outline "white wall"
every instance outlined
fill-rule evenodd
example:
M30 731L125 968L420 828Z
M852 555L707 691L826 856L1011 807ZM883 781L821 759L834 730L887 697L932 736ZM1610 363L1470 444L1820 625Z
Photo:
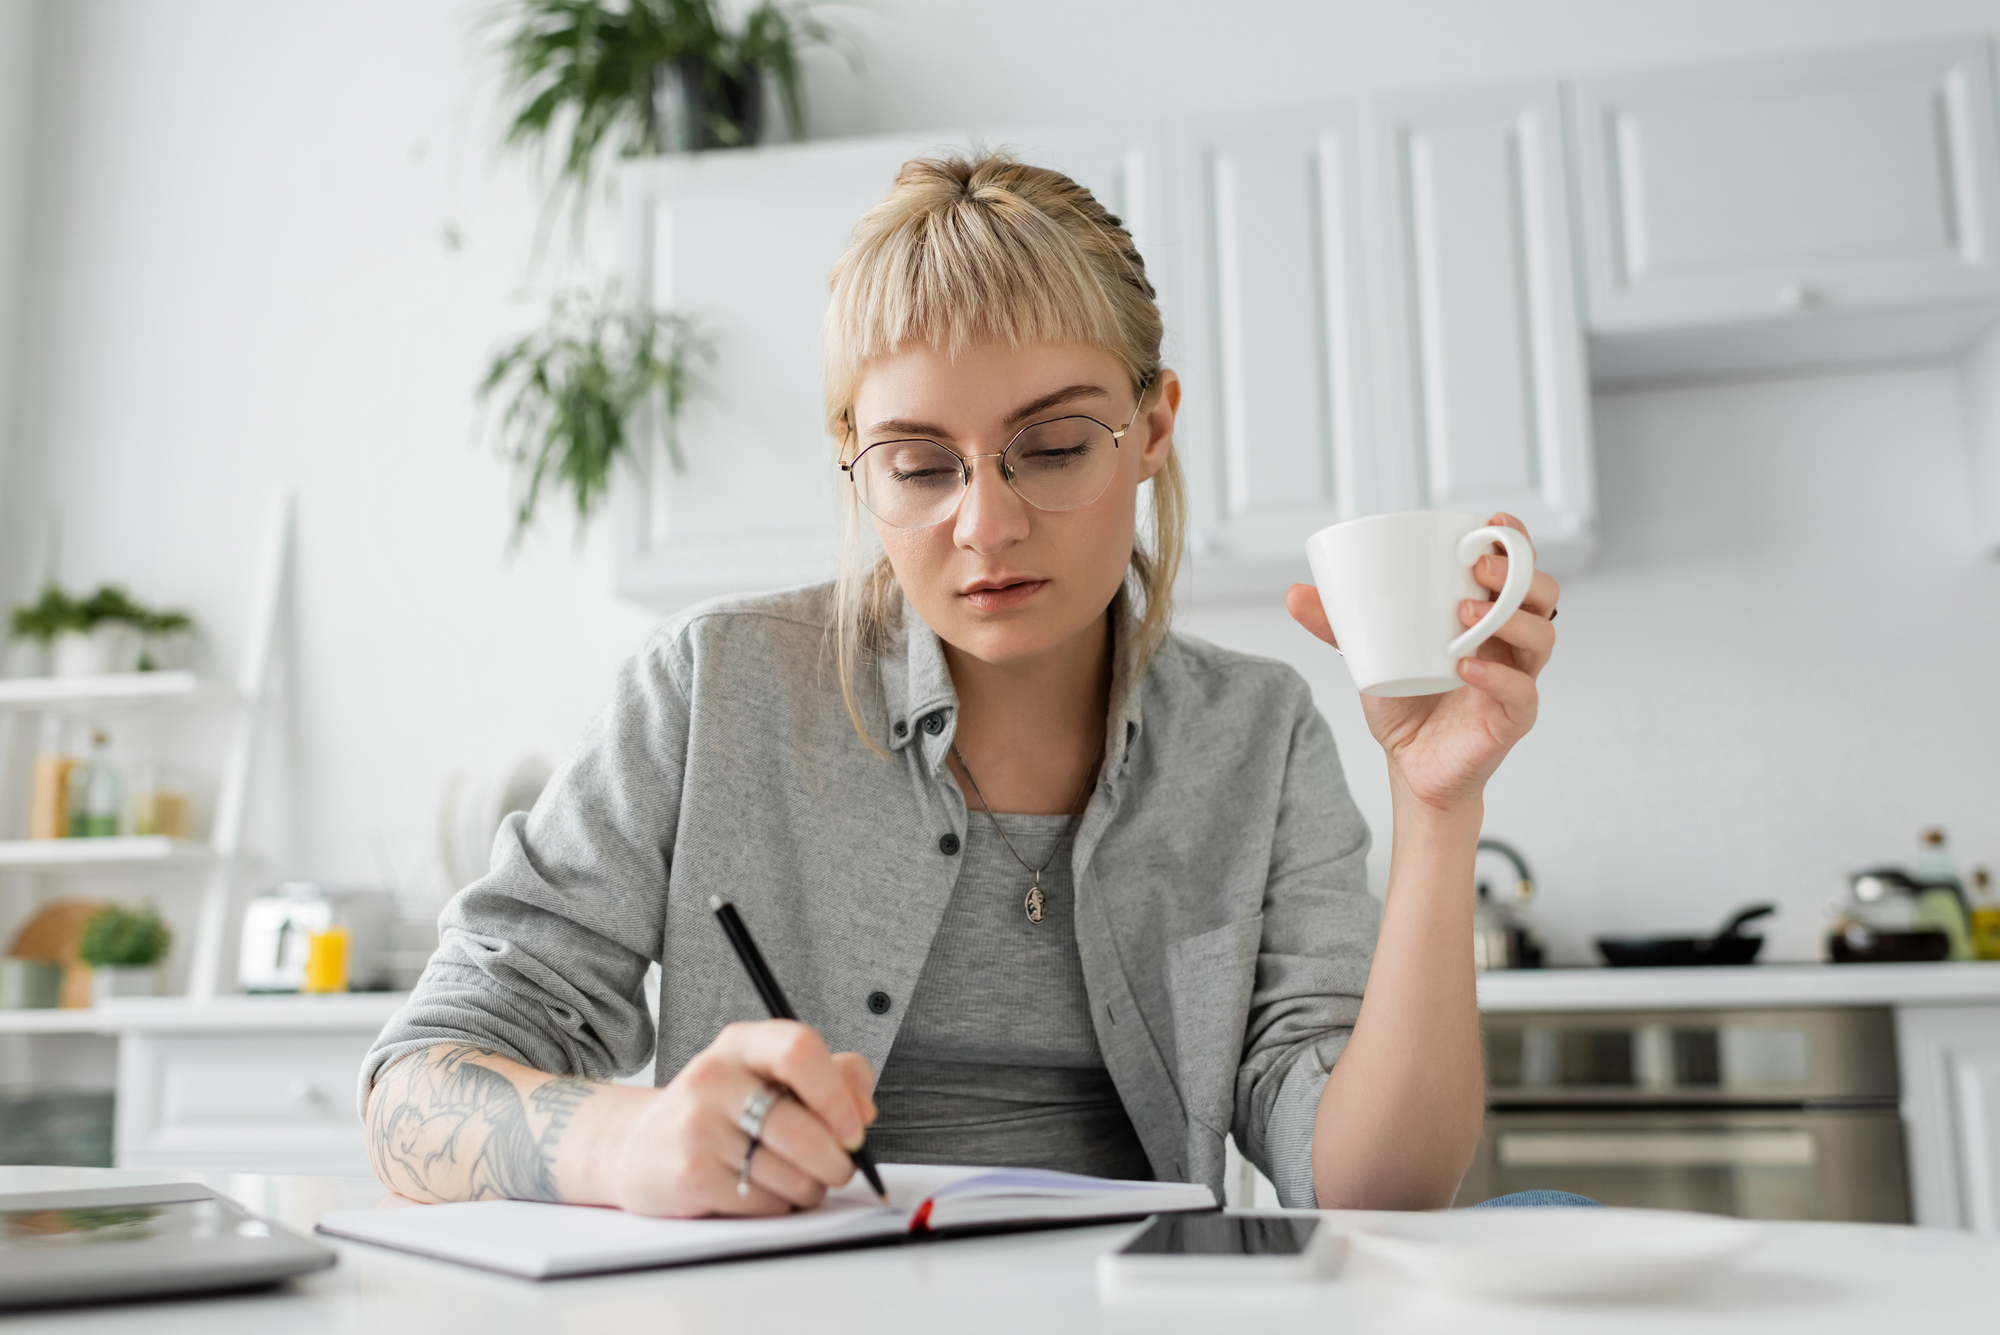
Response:
M52 497L67 510L67 577L128 579L143 596L194 606L226 665L240 645L253 549L275 493L297 491L301 525L286 733L260 828L280 871L372 878L379 834L425 827L446 774L567 747L649 618L615 600L601 532L577 552L559 525L507 562L507 474L472 437L471 388L484 353L533 314L509 299L523 285L536 205L518 168L497 164L469 26L483 7L442 0L363 0L335 7L224 0L77 0L48 8L34 59L41 72L16 466L0 503L6 533L29 532ZM1537 862L1551 933L1571 958L1599 928L1697 926L1752 895L1783 900L1776 954L1810 954L1818 909L1850 866L1905 854L1919 821L1944 820L1974 855L2000 858L1994 710L1980 671L2000 659L1991 567L1973 551L1951 374L1933 368L1612 395L1597 407L1606 541L1602 569L1571 584L1542 724L1495 784L1488 823ZM1304 99L1372 87L1479 81L1915 36L2000 30L1991 0L1767 0L1265 3L897 0L854 21L870 43L863 78L814 62L822 132L854 133ZM1188 629L1300 663L1334 721L1371 817L1384 814L1382 784L1341 669L1271 608L1190 615ZM0 544L0 591L26 579L17 542Z
M24 269L35 88L33 61L40 6L39 0L0 0L0 508L9 491L10 462L14 457L15 370L20 346L19 332L23 311L20 287ZM0 575L5 573L10 563L20 561L18 533L0 530ZM0 582L0 594L13 592Z

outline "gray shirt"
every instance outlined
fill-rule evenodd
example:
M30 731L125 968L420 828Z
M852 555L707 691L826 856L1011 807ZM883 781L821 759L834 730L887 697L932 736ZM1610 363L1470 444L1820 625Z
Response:
M1153 1172L1098 1046L1074 925L1072 878L1063 856L1070 844L1070 816L1003 814L1005 839L985 813L975 810L970 818L957 881L874 1093L880 1117L868 1132L871 1149L880 1161L1035 1167L1121 1178L1148 1178ZM1009 839L1030 867L1043 867L1041 922L1030 921L1023 900L1036 879L1008 848Z
M410 999L383 1031L361 1073L363 1095L385 1060L441 1040L478 1044L543 1070L605 1079L655 1061L663 1083L734 1020L761 1016L757 999L706 904L712 893L735 899L796 1008L833 1046L885 1066L956 883L969 812L946 763L957 704L938 638L907 606L895 639L855 685L864 724L886 758L859 741L843 706L827 637L829 586L699 605L664 625L621 673L611 700L530 813L509 816L496 839L492 871L456 896L440 918L441 944ZM1107 1069L1157 1177L1222 1186L1225 1135L1274 1180L1286 1205L1312 1205L1311 1148L1319 1095L1358 1014L1379 915L1364 883L1368 832L1348 793L1328 728L1290 668L1172 635L1138 676L1123 655L1115 666L1103 764L1070 853L1076 940L1093 1029ZM653 960L663 969L657 1029L642 986Z

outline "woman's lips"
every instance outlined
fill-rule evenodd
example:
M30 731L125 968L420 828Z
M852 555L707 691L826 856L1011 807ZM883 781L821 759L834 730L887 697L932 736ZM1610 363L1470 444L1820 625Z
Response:
M998 587L989 587L973 590L960 595L973 607L982 611L994 612L1010 610L1020 606L1046 587L1047 580L1025 580Z

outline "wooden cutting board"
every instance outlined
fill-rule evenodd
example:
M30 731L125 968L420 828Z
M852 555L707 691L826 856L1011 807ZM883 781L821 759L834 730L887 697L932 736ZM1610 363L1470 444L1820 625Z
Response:
M92 970L78 959L77 950L84 924L107 905L96 901L56 900L45 904L17 934L8 954L17 957L57 961L63 968L60 1006L66 1008L89 1008L92 1004Z

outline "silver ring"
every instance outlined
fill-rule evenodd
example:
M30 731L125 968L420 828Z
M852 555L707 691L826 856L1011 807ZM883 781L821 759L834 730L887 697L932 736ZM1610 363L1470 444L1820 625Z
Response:
M746 1097L737 1119L737 1124L750 1139L754 1150L755 1143L761 1139L763 1128L770 1111L782 1095L780 1091L767 1087L760 1087Z
M751 1166L752 1160L760 1145L760 1140L753 1136L750 1140L741 1167L736 1190L739 1197L746 1197L750 1194L751 1180Z

